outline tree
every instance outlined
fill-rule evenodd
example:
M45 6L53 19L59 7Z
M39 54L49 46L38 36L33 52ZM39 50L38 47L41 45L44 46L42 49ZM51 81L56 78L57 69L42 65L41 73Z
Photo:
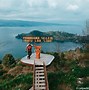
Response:
M80 37L80 42L83 42L85 44L83 45L88 44L89 44L89 20L86 20L85 27L85 28L83 32L83 36Z
M3 57L2 64L7 67L11 67L15 65L16 63L15 59L14 58L11 54L7 54Z
M89 35L89 20L86 20L86 34Z

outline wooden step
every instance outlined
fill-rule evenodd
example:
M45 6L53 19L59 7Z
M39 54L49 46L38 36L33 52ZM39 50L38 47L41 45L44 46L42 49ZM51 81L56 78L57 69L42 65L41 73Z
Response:
M43 75L44 75L44 73L35 73L35 76L40 75L38 76Z
M35 80L37 78L41 79L42 78L46 78L43 76L39 77L35 77Z
M35 77L35 82L39 82L39 80L45 80L45 78L43 77Z
M35 63L35 65L43 65L43 62L39 60L36 60Z
M37 83L37 82L40 83L45 83L45 80L39 80L34 82Z
M36 83L35 86L36 87L45 87L47 85L44 83L39 83L41 84Z
M36 83L35 82L35 86L39 86L45 86L45 83L39 83L40 84L38 85L38 83Z
M36 70L35 73L39 72L37 73L43 73L45 71L43 70Z
M46 87L35 87L35 90L46 90Z

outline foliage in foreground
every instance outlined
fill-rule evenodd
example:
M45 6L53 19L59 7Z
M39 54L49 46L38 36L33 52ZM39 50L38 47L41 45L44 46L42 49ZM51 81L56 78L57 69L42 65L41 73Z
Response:
M20 75L14 78L11 78L14 76L8 76L9 80L5 80L5 78L1 84L0 82L0 90L27 90L31 88L32 86L32 74L25 74L27 75L21 74L23 75ZM2 78L3 78L3 77L2 76Z
M2 64L6 67L13 67L16 63L15 59L14 58L11 54L7 54L3 57Z
M80 66L83 66L79 64L82 64L79 62L83 60L68 60L64 58L65 54L63 52L62 54L58 53L53 53L51 54L55 56L54 62L53 60L52 64L48 67L47 66L48 74L49 90L76 90L76 87L88 87L89 83L89 79L87 80L88 75L89 77L89 69L88 65L83 67ZM30 87L32 87L32 74L28 72L28 74L24 73L21 73L21 70L23 70L24 67L25 69L25 70L28 70L28 68L26 69L26 67L21 64L22 63L14 62L12 63L13 59L14 60L13 56L9 55L10 58L9 59L7 54L6 56L2 61L2 63L0 65L0 90L29 90ZM19 73L16 73L16 76L11 75L11 73L9 76L8 71L9 71L11 71L11 69L18 71L17 68L18 69L22 69L20 70L19 71ZM9 67L10 64L10 66L9 70L7 71L4 70L3 66L8 67ZM82 84L79 84L78 81L79 78L83 79ZM3 60L6 60L7 64L5 63L4 65L3 61L4 62ZM82 63L84 63L83 61ZM11 62L8 62L9 61ZM13 65L14 64L16 65Z

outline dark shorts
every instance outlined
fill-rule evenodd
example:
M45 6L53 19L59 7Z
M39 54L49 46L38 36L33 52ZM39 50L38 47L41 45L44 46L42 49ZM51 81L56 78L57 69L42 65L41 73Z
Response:
M29 59L32 53L32 51L28 51L28 55Z

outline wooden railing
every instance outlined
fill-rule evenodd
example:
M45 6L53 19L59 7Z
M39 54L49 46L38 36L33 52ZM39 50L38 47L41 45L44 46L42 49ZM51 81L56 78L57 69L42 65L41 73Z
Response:
M44 72L45 78L46 90L49 90L48 82L47 75L46 66L44 62L43 61L44 68Z
M35 90L35 61L34 59L33 71L33 90Z

